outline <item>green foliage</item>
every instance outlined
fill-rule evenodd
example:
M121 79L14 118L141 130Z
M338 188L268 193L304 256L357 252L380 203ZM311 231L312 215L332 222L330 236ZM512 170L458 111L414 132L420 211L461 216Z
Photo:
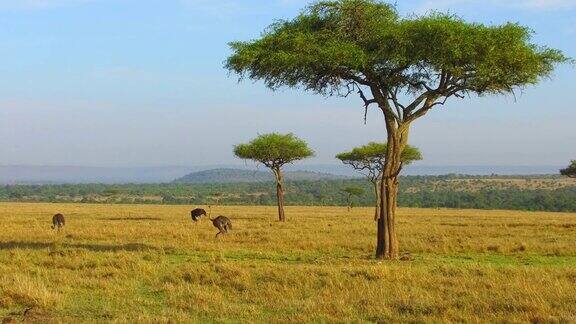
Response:
M396 88L416 92L442 82L439 76L443 76L462 93L474 93L478 94L511 92L516 88L536 83L539 79L550 75L555 64L569 60L558 50L539 46L531 42L532 31L514 22L496 26L467 22L453 15L438 13L400 18L393 6L379 1L369 0L320 1L308 7L294 19L276 22L268 28L261 38L251 41L230 43L233 54L227 59L226 68L241 76L256 80L263 80L272 90L282 86L299 87L321 94L337 94L348 93L350 82L385 85L388 89Z
M576 178L576 160L572 160L570 165L567 168L563 169L560 170L560 174L566 176L573 178Z
M35 202L67 202L74 203L167 204L206 205L215 203L214 194L218 195L221 205L276 205L275 190L270 181L255 183L213 183L191 184L172 183L164 184L136 184L114 185L95 184L59 185L18 185L0 186L0 201ZM501 181L487 182L491 179L508 179L505 177L449 176L406 176L400 178L399 205L404 207L498 209L576 212L576 184L564 187L558 187L553 184L561 180L560 176L554 177L520 177L527 182L547 180L548 185L531 189L508 186L497 186ZM348 180L302 181L290 181L286 183L286 200L289 205L347 205L347 199L342 190L347 187L363 188L364 193L354 197L355 204L361 206L373 206L375 197L371 185L362 179ZM464 185L457 185L457 179L474 181ZM477 190L471 189L479 183L487 184ZM116 194L110 195L113 190Z
M350 196L360 196L364 194L364 190L362 188L356 187L346 187L342 189L343 192Z
M363 195L364 194L364 190L362 188L358 187L343 187L342 190L346 197L347 206L350 208L354 205L352 198L354 196L359 197Z
M372 180L376 180L382 170L384 164L387 148L387 143L381 143L371 142L363 146L355 148L348 152L344 152L336 155L336 158L340 160L345 164L352 166L354 169L367 172L367 176ZM423 158L418 148L408 145L407 145L401 154L401 160L404 165L407 165L415 161L424 159Z
M418 148L408 145L404 148L404 149L401 154L400 159L404 165L408 165L415 161L418 161L423 159L423 157L421 153Z
M238 158L254 160L261 163L270 168L278 168L285 164L313 156L314 152L309 148L305 141L298 138L292 134L285 134L272 133L259 136L246 144L239 144L234 147L234 153Z

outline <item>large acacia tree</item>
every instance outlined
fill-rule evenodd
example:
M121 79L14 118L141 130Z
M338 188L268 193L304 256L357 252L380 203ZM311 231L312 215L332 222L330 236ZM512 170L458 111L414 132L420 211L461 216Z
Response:
M238 157L244 159L249 159L261 163L267 167L273 172L276 181L278 212L280 221L285 221L284 202L284 182L282 168L285 164L313 156L314 152L309 148L305 141L298 138L292 134L283 134L272 133L259 136L246 144L239 144L234 147L234 154Z
M375 196L375 210L374 221L380 219L380 186L386 158L387 144L383 143L370 142L369 144L354 148L350 151L341 153L335 156L345 164L349 165L354 169L363 174L373 185ZM401 162L400 169L404 166L418 160L422 160L422 156L419 150L415 147L406 144L400 158Z
M386 140L388 144L381 188L381 216L378 220L376 258L398 258L399 250L395 224L398 183L402 153L408 142L410 128L415 121L434 109L442 106L451 98L464 98L468 95L508 94L533 84L550 75L556 63L568 60L560 51L532 43L530 29L515 23L488 25L467 22L453 15L436 13L401 18L393 6L374 0L337 0L318 2L309 6L293 19L275 22L256 40L230 43L233 52L225 66L243 78L262 80L272 89L288 86L328 96L358 94L366 109L373 104L383 113Z

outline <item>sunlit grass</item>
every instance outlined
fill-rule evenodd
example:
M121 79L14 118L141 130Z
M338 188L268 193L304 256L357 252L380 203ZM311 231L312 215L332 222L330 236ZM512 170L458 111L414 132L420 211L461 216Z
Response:
M576 321L576 214L503 211L400 209L398 223L402 252L410 254L412 261L379 262L373 259L375 232L372 208L356 208L350 213L340 207L287 207L287 223L276 222L275 207L213 207L213 215L227 215L234 224L231 233L218 239L213 238L217 231L206 218L194 225L189 218L190 206L39 204L2 203L0 209L0 318L11 317L21 321L25 309L33 307L26 318L40 322L53 321L75 322L80 320L140 322L169 321L302 321ZM51 215L61 211L66 217L67 227L58 234L50 229Z

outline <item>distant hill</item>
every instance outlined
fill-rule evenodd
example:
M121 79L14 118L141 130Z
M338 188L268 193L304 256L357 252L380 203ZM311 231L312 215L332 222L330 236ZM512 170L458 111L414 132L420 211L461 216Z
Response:
M245 165L239 164L231 165L224 164L220 165L137 167L102 167L80 166L50 166L0 165L0 185L21 184L70 184L91 183L114 184L137 183L167 183L191 173L204 170L223 169L233 169L247 172L249 181L267 181L272 179L256 180L260 177L271 177L267 169L255 170L253 165ZM493 174L504 175L558 174L558 170L563 166L432 166L410 165L401 174L406 175L442 175L451 174L474 175L489 175ZM349 167L342 164L299 164L299 165L286 165L286 171L290 173L291 180L296 179L341 179L347 177L361 177L358 172ZM307 172L297 171L304 168Z
M0 184L65 184L88 183L119 184L117 183L154 183L169 182L178 177L180 177L196 169L189 167L98 167L72 166L0 166Z
M219 168L191 173L175 180L174 183L227 183L250 182L259 182L272 181L275 179L270 171L263 171L223 168ZM316 180L326 180L347 179L351 177L311 171L288 171L284 173L285 179L289 181Z

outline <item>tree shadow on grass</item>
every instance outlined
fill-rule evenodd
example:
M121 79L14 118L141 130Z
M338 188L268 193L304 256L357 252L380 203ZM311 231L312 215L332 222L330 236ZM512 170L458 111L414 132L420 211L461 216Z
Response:
M245 216L247 217L238 216L234 216L236 217L231 217L231 219L244 220L264 221L270 220L270 217L267 216L259 217ZM277 219L278 218L276 214L273 219Z
M112 217L108 218L99 218L98 220L120 221L143 221L147 220L154 221L160 221L163 219L156 217Z
M0 242L0 251L5 250L23 249L34 250L41 250L50 249L56 247L62 248L83 249L95 252L117 252L124 251L133 252L138 251L159 250L156 247L139 243L117 244L73 244L67 243L57 244L46 242L32 242L10 241L8 242Z

